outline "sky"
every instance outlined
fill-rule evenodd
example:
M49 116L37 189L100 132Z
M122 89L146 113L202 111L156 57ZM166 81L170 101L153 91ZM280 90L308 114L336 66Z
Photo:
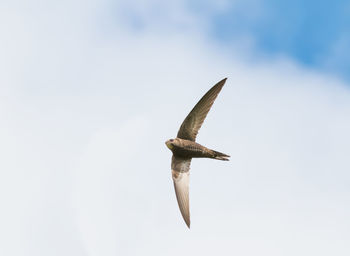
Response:
M203 255L350 255L350 203L350 161L350 95L348 50L349 4L338 0L331 7L321 3L296 1L287 5L268 1L158 1L63 0L58 2L35 0L28 2L19 0L0 2L0 155L0 255L34 255ZM171 154L164 143L167 139L175 137L180 124L194 105L209 88L224 77L228 79L199 133L197 142L232 156L229 162L195 158L191 166L190 190L191 230L187 229L178 208L171 178L170 162Z
M195 0L192 4L193 11L200 9L206 19L208 19L210 24L208 33L219 42L225 45L231 45L240 40L250 40L252 46L256 54L260 54L269 58L273 58L280 55L288 57L307 67L315 68L329 73L338 75L348 80L349 78L349 53L350 5L348 1L339 0L334 2L322 1L280 1L252 0L250 1L227 1L225 7L216 12L212 12L209 7L200 8L201 3Z

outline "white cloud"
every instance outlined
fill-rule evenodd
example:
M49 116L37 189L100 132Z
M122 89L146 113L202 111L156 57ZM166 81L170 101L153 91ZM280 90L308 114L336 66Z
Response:
M141 32L130 31L118 18L113 19L110 2L77 2L52 5L40 1L29 6L7 4L1 13L1 67L5 75L1 77L0 128L1 176L0 251L2 255L170 255L182 253L233 255L290 255L329 254L348 255L349 225L349 160L350 96L349 85L316 71L306 70L287 59L271 61L261 59L255 64L246 62L203 40L196 19L180 4L172 3L174 30L153 30L152 5L138 5L135 12L147 20L149 29ZM200 132L199 142L232 155L231 162L203 160L192 161L191 194L192 229L188 232L179 214L170 176L170 153L163 144L165 140L175 135L180 124L187 113L210 86L225 76L229 79ZM188 24L191 29L181 33L176 24ZM118 2L116 9L128 4Z

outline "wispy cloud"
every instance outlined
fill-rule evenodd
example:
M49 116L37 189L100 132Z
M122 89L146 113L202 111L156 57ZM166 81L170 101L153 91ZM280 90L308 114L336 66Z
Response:
M206 23L206 33L211 36L211 40L215 40L228 47L235 49L237 45L249 43L249 47L247 50L269 58L274 58L285 55L306 66L319 69L339 76L345 79L349 78L347 70L350 64L345 60L350 58L346 51L342 51L343 58L339 58L333 47L339 44L339 40L349 29L350 24L349 15L349 4L347 1L339 0L332 4L327 2L307 1L278 2L266 0L252 0L250 1L237 1L225 2L224 8L213 8L211 4L204 4L199 1L190 1L193 13L197 13L197 17Z

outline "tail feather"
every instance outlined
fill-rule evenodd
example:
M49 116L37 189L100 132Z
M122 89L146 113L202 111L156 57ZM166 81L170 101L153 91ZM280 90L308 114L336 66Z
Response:
M212 150L213 154L214 154L213 158L218 160L229 161L229 159L228 159L230 156L220 152Z

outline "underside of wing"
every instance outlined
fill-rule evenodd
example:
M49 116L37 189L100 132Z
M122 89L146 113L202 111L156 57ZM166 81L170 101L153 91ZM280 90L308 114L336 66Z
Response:
M176 196L181 213L185 222L188 227L189 229L190 227L190 220L189 199L189 172L185 173L180 173L173 171L172 172L173 177L175 192L176 192Z
M227 78L225 78L213 86L200 100L195 106L185 119L182 124L178 132L177 137L183 139L195 141L196 137L201 126L217 96L221 90L225 83Z
M190 228L190 221L189 198L189 171L190 167L191 159L184 159L178 158L173 156L172 161L172 177L173 179L176 196L180 211L187 226Z

